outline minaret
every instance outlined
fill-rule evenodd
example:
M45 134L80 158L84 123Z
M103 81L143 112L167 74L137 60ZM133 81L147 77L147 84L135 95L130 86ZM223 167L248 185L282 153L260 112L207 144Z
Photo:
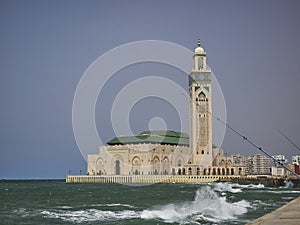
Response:
M200 38L198 40L198 47L195 49L193 58L194 60L194 65L189 77L190 105L190 147L192 152L192 156L189 162L189 165L192 169L192 174L208 174L208 168L211 167L213 158L212 157L212 106L211 70L206 64L206 53L201 46Z

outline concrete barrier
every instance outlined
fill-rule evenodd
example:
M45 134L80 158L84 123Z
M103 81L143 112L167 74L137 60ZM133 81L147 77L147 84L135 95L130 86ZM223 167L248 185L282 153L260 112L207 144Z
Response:
M268 214L253 221L249 223L246 224L249 225L299 225L300 223L300 197L298 197L285 205L275 210Z

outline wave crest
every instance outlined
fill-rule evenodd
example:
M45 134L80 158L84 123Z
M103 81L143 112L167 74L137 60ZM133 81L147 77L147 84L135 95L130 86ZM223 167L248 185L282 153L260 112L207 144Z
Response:
M197 190L196 195L194 201L176 205L172 204L167 205L154 210L144 210L141 215L141 218L146 219L162 219L163 221L171 223L178 222L180 223L190 221L196 221L202 219L215 222L237 218L237 216L241 215L247 212L247 208L250 207L250 203L244 200L238 202L232 203L227 201L226 197L219 196L217 192L210 187L208 185Z

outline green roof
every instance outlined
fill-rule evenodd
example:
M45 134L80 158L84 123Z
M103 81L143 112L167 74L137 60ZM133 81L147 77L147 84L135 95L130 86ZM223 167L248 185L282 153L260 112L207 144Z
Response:
M106 144L111 145L120 145L131 144L150 143L161 144L178 145L189 146L189 136L185 133L178 132L172 131L167 130L167 131L158 130L156 131L145 131L138 135L134 136L130 136L116 137L111 140Z

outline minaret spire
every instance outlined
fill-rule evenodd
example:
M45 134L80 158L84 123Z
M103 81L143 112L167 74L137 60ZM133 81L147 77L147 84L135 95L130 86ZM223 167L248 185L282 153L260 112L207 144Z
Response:
M198 40L198 47L200 47L201 43L200 37Z

